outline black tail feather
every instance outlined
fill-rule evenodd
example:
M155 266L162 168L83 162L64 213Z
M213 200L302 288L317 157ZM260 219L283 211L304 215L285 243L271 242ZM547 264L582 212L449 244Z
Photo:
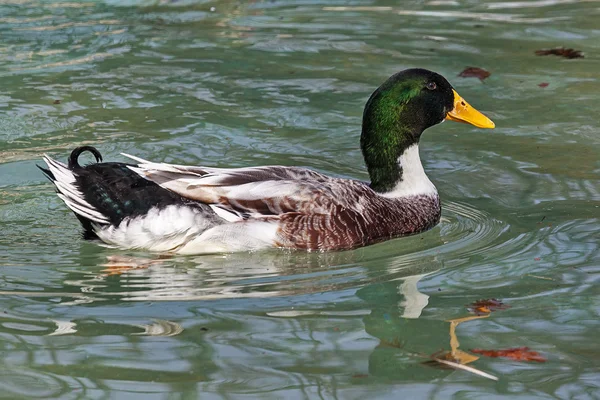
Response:
M80 222L83 228L83 230L81 233L83 239L86 240L92 240L99 239L93 228L92 224L90 220L77 214L78 213L74 213L74 214Z
M76 213L73 214L75 215L82 225L83 229L82 236L84 240L91 240L98 239L98 237L94 231L92 226L91 221L81 216ZM43 173L47 179L48 179L52 182L56 181L54 174L48 169L36 164L36 167L40 169Z
M54 176L50 170L41 166L36 164L36 167L40 169L44 174L46 178L53 182L54 181L56 180Z

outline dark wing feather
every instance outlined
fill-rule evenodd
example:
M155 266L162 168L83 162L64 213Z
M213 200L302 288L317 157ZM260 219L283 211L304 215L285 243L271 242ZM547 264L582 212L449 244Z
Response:
M125 218L131 218L147 214L150 209L154 207L162 208L174 204L182 204L186 202L182 197L170 191L164 189L154 183L142 178L131 170L128 164L111 162L90 165L76 169L76 181L79 189L83 194L86 201L94 206L99 212L107 217L113 225L118 225Z

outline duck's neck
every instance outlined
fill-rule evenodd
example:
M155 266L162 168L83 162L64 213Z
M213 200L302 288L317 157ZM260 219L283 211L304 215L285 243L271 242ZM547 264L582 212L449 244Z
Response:
M413 139L419 136L407 132L403 134L398 132L391 134L377 136L380 140L372 140L372 136L365 137L364 126L361 141L364 159L371 179L371 188L386 197L406 197L424 195L437 195L437 190L425 173L420 158L418 141Z
M386 197L395 198L417 196L437 196L437 189L429 179L424 171L419 154L419 148L418 144L413 144L404 150L404 152L397 158L396 167L399 172L399 177L390 189L382 192L381 194Z

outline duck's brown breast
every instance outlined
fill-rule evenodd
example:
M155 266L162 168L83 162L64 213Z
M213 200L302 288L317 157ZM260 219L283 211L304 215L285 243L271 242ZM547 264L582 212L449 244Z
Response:
M281 239L279 245L283 247L312 250L336 250L349 249L367 245L397 237L418 233L429 229L436 225L439 221L441 213L440 201L438 195L416 196L400 199L391 199L365 192L357 201L342 201L333 199L327 208L329 212L322 214L309 214L298 212L287 213L281 216L279 235Z

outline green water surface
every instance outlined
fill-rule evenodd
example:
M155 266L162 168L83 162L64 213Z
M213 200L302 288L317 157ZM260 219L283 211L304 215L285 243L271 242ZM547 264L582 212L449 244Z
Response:
M1 0L0 5L0 398L123 399L334 399L390 398L395 399L600 398L600 62L600 2L567 0L487 1L466 0L434 1L86 1ZM444 201L443 221L429 232L349 252L315 253L268 251L259 253L167 258L106 248L80 239L79 224L35 166L44 152L64 161L73 147L85 144L96 146L109 161L123 161L121 151L157 161L227 167L273 164L306 166L336 176L368 179L358 146L363 105L372 91L392 73L417 65L444 74L466 100L497 122L493 131L448 122L426 131L421 144L422 162ZM450 350L450 320L471 316L465 305L486 297L500 299L511 307L455 326L461 350L530 347L548 360L543 363L480 356L471 366L500 378L497 382L468 372L423 365L433 353ZM569 46L585 52L583 59L535 56L535 49ZM485 81L457 76L466 66L483 67L492 73Z

